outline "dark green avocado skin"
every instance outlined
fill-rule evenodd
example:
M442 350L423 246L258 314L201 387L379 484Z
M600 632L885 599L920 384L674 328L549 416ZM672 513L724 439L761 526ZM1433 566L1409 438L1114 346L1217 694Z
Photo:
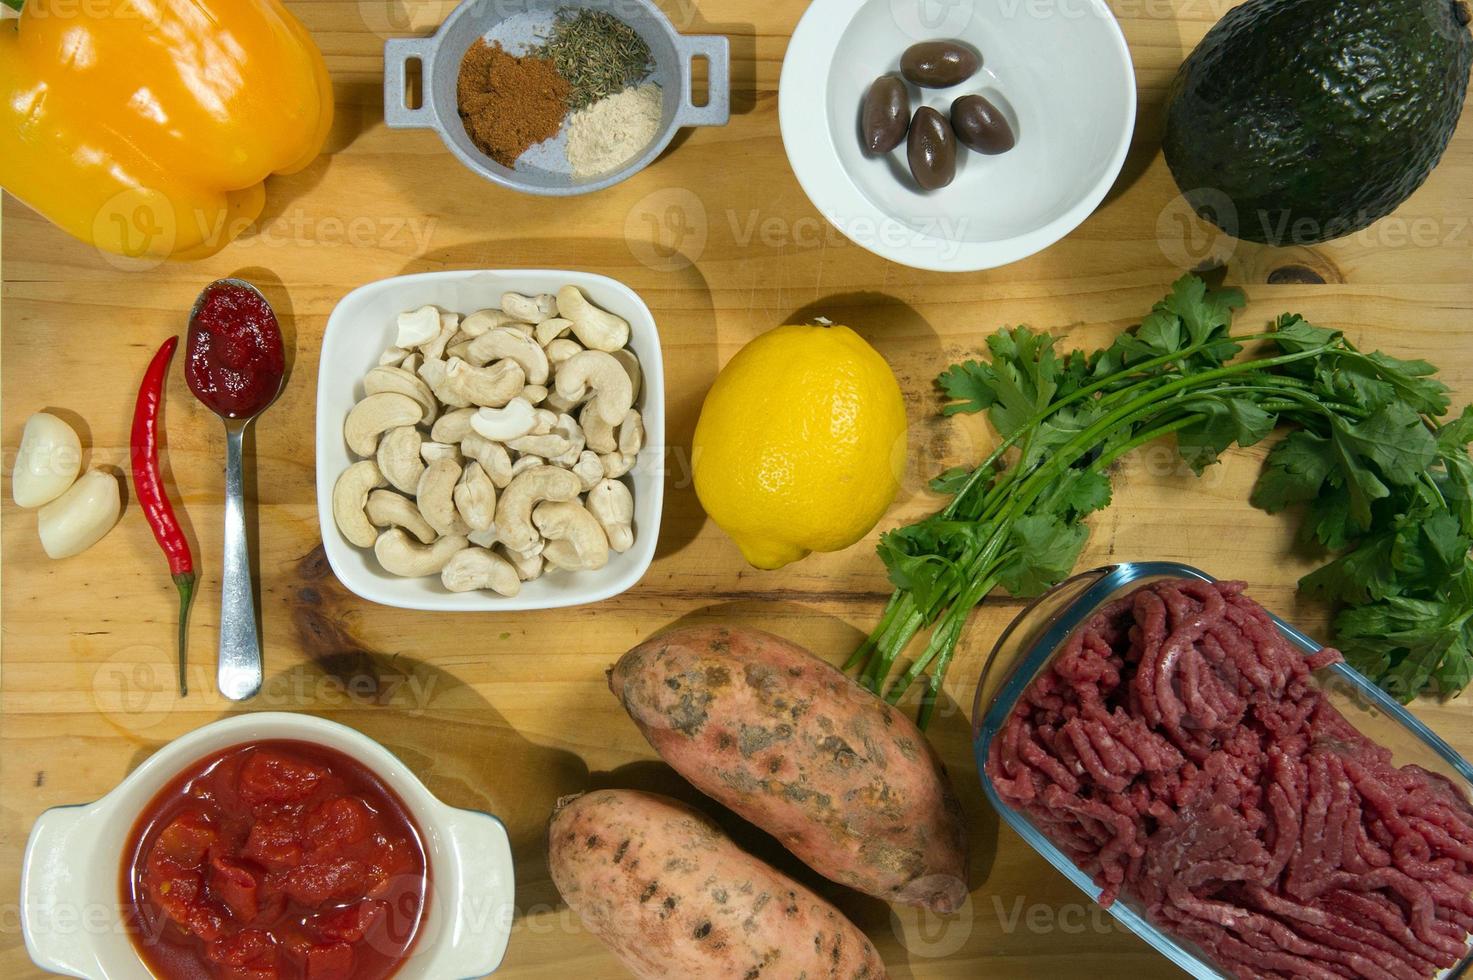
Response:
M1224 16L1183 64L1171 89L1164 143L1165 158L1180 188L1202 215L1238 238L1275 245L1313 244L1357 232L1393 211L1423 183L1440 159L1455 130L1467 90L1473 53L1467 9L1460 0L1249 0Z

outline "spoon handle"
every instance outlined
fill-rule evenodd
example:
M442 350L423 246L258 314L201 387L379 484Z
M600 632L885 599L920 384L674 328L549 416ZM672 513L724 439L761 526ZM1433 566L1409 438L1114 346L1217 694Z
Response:
M258 692L263 682L262 654L256 615L248 545L246 534L243 482L243 443L248 421L230 420L226 422L227 439L225 531L224 537L221 610L218 663L218 685L222 696L235 701L245 700Z

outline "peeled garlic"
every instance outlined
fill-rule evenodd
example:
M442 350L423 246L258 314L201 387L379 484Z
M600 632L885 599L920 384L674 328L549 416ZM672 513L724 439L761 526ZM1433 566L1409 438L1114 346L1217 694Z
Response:
M99 541L118 521L121 509L121 495L118 479L104 470L90 470L58 498L42 507L38 516L38 528L43 549L51 559L67 558L83 552Z
M80 470L81 454L80 441L75 431L62 419L45 412L34 414L26 423L12 475L12 491L15 504L25 508L38 507L59 497L74 483Z

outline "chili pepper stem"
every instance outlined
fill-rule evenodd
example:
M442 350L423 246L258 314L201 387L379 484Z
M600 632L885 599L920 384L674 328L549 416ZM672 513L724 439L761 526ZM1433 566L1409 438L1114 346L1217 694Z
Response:
M197 577L192 571L173 575L172 578L180 594L180 610L178 624L178 677L179 693L181 697L187 696L187 633L188 617L192 602Z

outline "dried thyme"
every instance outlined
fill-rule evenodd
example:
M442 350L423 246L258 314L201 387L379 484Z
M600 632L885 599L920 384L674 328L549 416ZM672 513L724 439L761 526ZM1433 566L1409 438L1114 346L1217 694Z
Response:
M570 84L569 109L576 111L641 81L650 73L653 63L649 46L632 27L605 11L584 8L575 12L564 8L556 14L550 38L532 53L552 60L557 70Z

